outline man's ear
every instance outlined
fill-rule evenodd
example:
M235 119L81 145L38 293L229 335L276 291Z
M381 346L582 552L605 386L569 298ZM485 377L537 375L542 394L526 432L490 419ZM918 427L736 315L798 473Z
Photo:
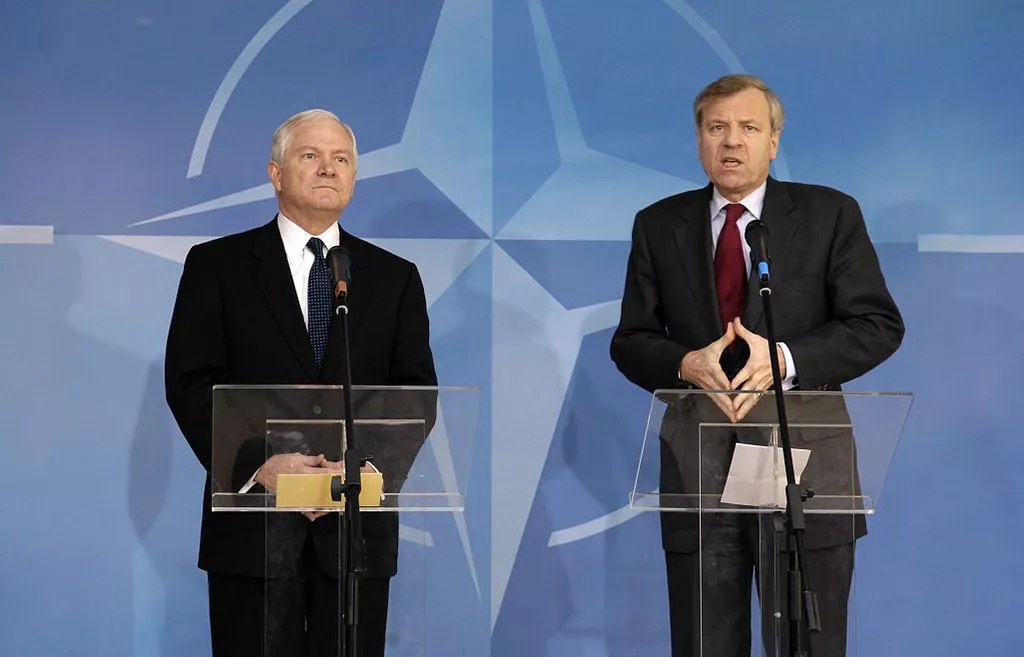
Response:
M281 168L279 164L273 161L269 161L267 169L269 178L272 185L277 192L281 192Z

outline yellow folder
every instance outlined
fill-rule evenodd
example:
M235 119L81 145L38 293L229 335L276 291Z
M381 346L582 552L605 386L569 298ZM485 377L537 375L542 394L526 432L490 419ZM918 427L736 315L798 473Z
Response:
M331 508L344 507L346 497L342 495L340 501L331 500L331 481L333 477L344 477L344 472L326 472L311 474L282 474L277 477L276 508ZM380 507L383 496L383 487L382 474L369 462L360 475L361 485L359 503L361 507Z

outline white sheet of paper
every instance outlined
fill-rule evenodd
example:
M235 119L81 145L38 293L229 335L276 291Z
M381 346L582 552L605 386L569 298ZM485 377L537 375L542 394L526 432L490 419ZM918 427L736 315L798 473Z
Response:
M785 508L787 506L785 494L786 478L782 448L738 443L731 463L721 501L725 503L748 506ZM794 473L798 484L810 457L811 449L793 449Z

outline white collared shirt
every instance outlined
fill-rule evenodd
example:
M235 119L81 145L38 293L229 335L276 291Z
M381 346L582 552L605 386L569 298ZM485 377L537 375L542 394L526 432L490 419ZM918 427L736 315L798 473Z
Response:
M307 247L308 242L312 237L316 237L323 241L327 250L340 244L340 228L337 222L332 223L328 229L321 234L315 236L310 234L286 217L283 213L279 213L277 223L284 246L289 268L304 321L308 330L308 284L310 272L315 259L314 254Z
M752 265L750 257L751 249L744 236L746 228L752 220L761 218L766 190L767 180L763 184L738 202L745 207L745 213L736 221L740 233L746 271L749 280ZM725 206L733 202L727 199L714 187L710 208L712 239L712 254L716 250L720 233L725 224ZM783 352L786 368L786 375L783 381L783 389L787 390L795 387L796 369L789 347L782 342L777 342Z
M761 217L766 189L766 182L738 202L747 209L736 223L740 233L747 276L749 277L752 264L750 260L750 254L751 250L744 237L746 229L750 222ZM715 186L710 207L710 212L712 228L712 253L715 253L720 233L725 224L726 215L725 206L733 202L725 198Z

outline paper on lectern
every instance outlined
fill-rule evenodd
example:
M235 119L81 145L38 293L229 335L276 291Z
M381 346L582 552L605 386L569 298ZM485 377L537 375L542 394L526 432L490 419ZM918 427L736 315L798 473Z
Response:
M787 506L785 492L787 483L782 448L776 447L737 443L721 500L724 503L748 506L783 508ZM810 457L811 449L792 449L795 479L798 484Z

